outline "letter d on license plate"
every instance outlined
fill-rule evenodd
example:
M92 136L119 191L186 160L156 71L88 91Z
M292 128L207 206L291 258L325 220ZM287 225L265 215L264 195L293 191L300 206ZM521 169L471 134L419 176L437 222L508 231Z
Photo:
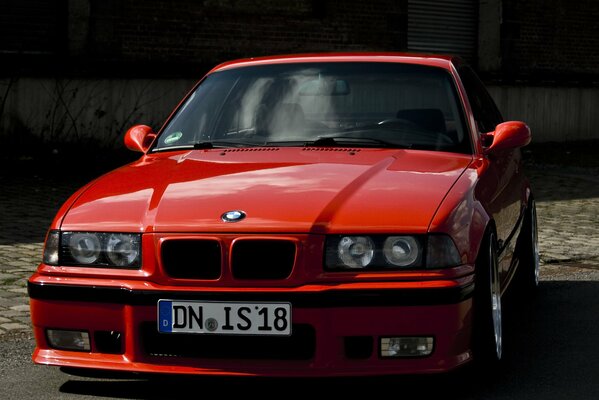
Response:
M158 331L164 333L179 333L253 335L281 335L286 336L291 335L291 305L287 303L252 303L188 301L158 300Z

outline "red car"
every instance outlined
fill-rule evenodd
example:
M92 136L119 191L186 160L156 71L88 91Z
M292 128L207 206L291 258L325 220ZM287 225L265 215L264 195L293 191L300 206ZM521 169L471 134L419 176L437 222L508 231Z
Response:
M37 345L33 357L34 363L76 368L157 373L284 376L374 375L449 371L474 359L491 365L502 358L502 296L512 281L531 291L537 285L539 263L534 199L521 165L521 148L531 141L530 129L522 122L505 122L483 85L470 68L456 58L392 53L281 56L238 60L215 67L193 89L156 135L148 126L134 126L125 135L125 146L143 154L139 160L100 177L76 192L60 209L47 234L42 264L28 282L32 319Z

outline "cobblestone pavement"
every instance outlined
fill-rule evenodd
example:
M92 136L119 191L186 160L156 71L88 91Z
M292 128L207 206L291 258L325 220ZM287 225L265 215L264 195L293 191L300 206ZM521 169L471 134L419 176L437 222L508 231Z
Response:
M30 331L28 298L25 283L40 261L45 232L58 208L67 197L86 181L82 180L46 179L39 176L28 175L15 177L3 172L0 176L0 335ZM561 170L536 167L528 170L537 202L542 266L541 273L544 280L599 279L599 177L587 171L565 172Z
M34 175L12 176L3 171L0 175L0 335L12 332L30 331L29 308L26 285L27 279L40 263L45 233L62 202L84 182L80 181L70 181L47 179Z

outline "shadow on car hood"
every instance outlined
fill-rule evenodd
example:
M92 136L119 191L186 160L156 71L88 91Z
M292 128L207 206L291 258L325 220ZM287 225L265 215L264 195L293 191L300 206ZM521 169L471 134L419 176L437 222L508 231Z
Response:
M62 230L168 232L300 232L304 233L401 232L425 232L437 208L453 184L471 161L471 156L451 153L388 149L300 148L281 148L213 149L147 155L138 161L101 177L76 200L63 220ZM224 212L241 209L248 216L239 222L225 223L220 219Z

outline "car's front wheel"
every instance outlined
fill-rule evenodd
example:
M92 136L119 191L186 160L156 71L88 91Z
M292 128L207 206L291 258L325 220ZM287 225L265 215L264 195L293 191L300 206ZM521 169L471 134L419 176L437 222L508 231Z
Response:
M527 295L533 294L539 283L539 276L540 258L538 240L537 217L535 200L531 198L529 202L529 206L525 215L524 219L519 257L519 266L517 271L519 283L519 288L522 294Z
M475 361L491 366L495 366L501 360L503 351L503 322L501 292L498 270L498 263L496 237L493 232L488 232L481 246L476 266L474 302L473 349Z

